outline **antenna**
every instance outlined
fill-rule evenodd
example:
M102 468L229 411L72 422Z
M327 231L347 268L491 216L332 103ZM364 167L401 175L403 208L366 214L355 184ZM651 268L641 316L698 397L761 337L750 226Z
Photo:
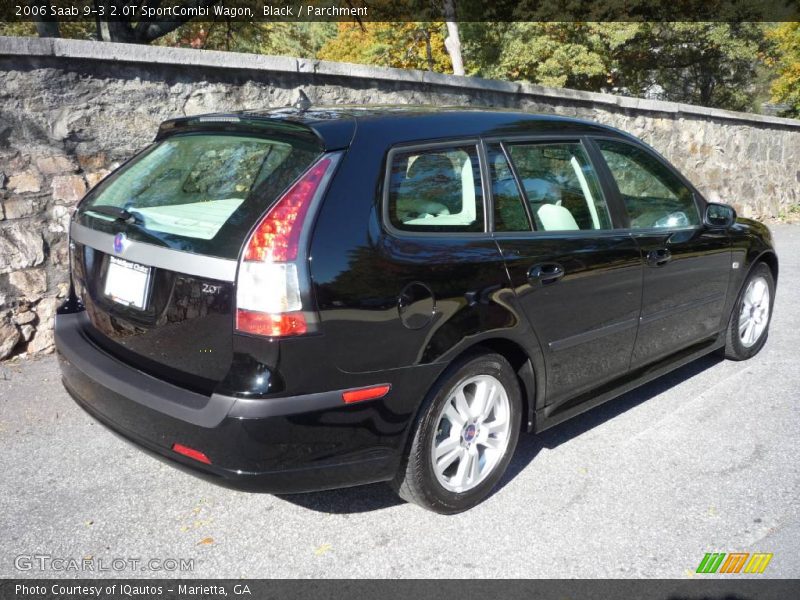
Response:
M309 109L313 104L306 94L301 89L297 89L297 97L292 106L299 111L303 112Z

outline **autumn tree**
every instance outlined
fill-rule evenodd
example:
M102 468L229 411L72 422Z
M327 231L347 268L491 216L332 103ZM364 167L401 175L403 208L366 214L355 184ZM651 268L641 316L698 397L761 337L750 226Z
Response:
M390 67L430 70L440 72L452 72L452 65L445 47L444 23L406 22L368 22L361 24L349 22L338 23L337 35L324 44L318 54L318 58L335 61L359 63Z
M779 25L768 32L768 39L772 42L773 46L766 59L767 64L776 70L777 76L773 82L771 88L773 102L784 104L788 106L785 112L786 116L800 117L800 23L794 22L787 22Z

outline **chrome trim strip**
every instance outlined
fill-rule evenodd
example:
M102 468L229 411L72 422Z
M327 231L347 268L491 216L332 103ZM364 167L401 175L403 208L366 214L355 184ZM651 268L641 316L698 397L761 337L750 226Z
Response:
M643 325L693 309L712 303L719 301L724 301L726 297L726 293L722 292L709 296L664 309L648 315L644 315L640 317L640 323Z
M121 253L114 252L114 235L94 230L73 221L70 230L70 239L104 253L145 265L194 276L229 282L235 281L238 261L202 255L158 246L128 239Z
M588 331L565 338L551 342L548 345L552 351L560 351L609 335L628 330L637 326L639 321L635 318L632 318Z

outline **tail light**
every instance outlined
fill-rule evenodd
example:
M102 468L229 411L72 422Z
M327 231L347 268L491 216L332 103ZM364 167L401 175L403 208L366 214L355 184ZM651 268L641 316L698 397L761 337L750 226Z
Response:
M308 332L313 324L309 322L312 314L304 306L301 286L307 279L301 248L302 235L309 216L311 206L323 189L333 169L337 157L328 155L315 162L270 209L249 238L239 266L236 301L236 330L252 334L273 337L300 335Z

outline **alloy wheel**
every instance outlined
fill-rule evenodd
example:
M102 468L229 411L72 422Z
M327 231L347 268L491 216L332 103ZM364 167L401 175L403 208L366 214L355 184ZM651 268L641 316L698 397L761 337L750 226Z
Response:
M502 383L491 375L479 375L470 378L456 386L446 401L437 421L437 428L431 451L433 469L439 483L448 491L460 493L473 489L489 476L505 454L509 443L511 422L509 397Z
M746 348L752 347L760 338L768 324L770 314L770 292L768 283L764 277L755 277L748 285L743 296L739 322L739 335L742 345Z

